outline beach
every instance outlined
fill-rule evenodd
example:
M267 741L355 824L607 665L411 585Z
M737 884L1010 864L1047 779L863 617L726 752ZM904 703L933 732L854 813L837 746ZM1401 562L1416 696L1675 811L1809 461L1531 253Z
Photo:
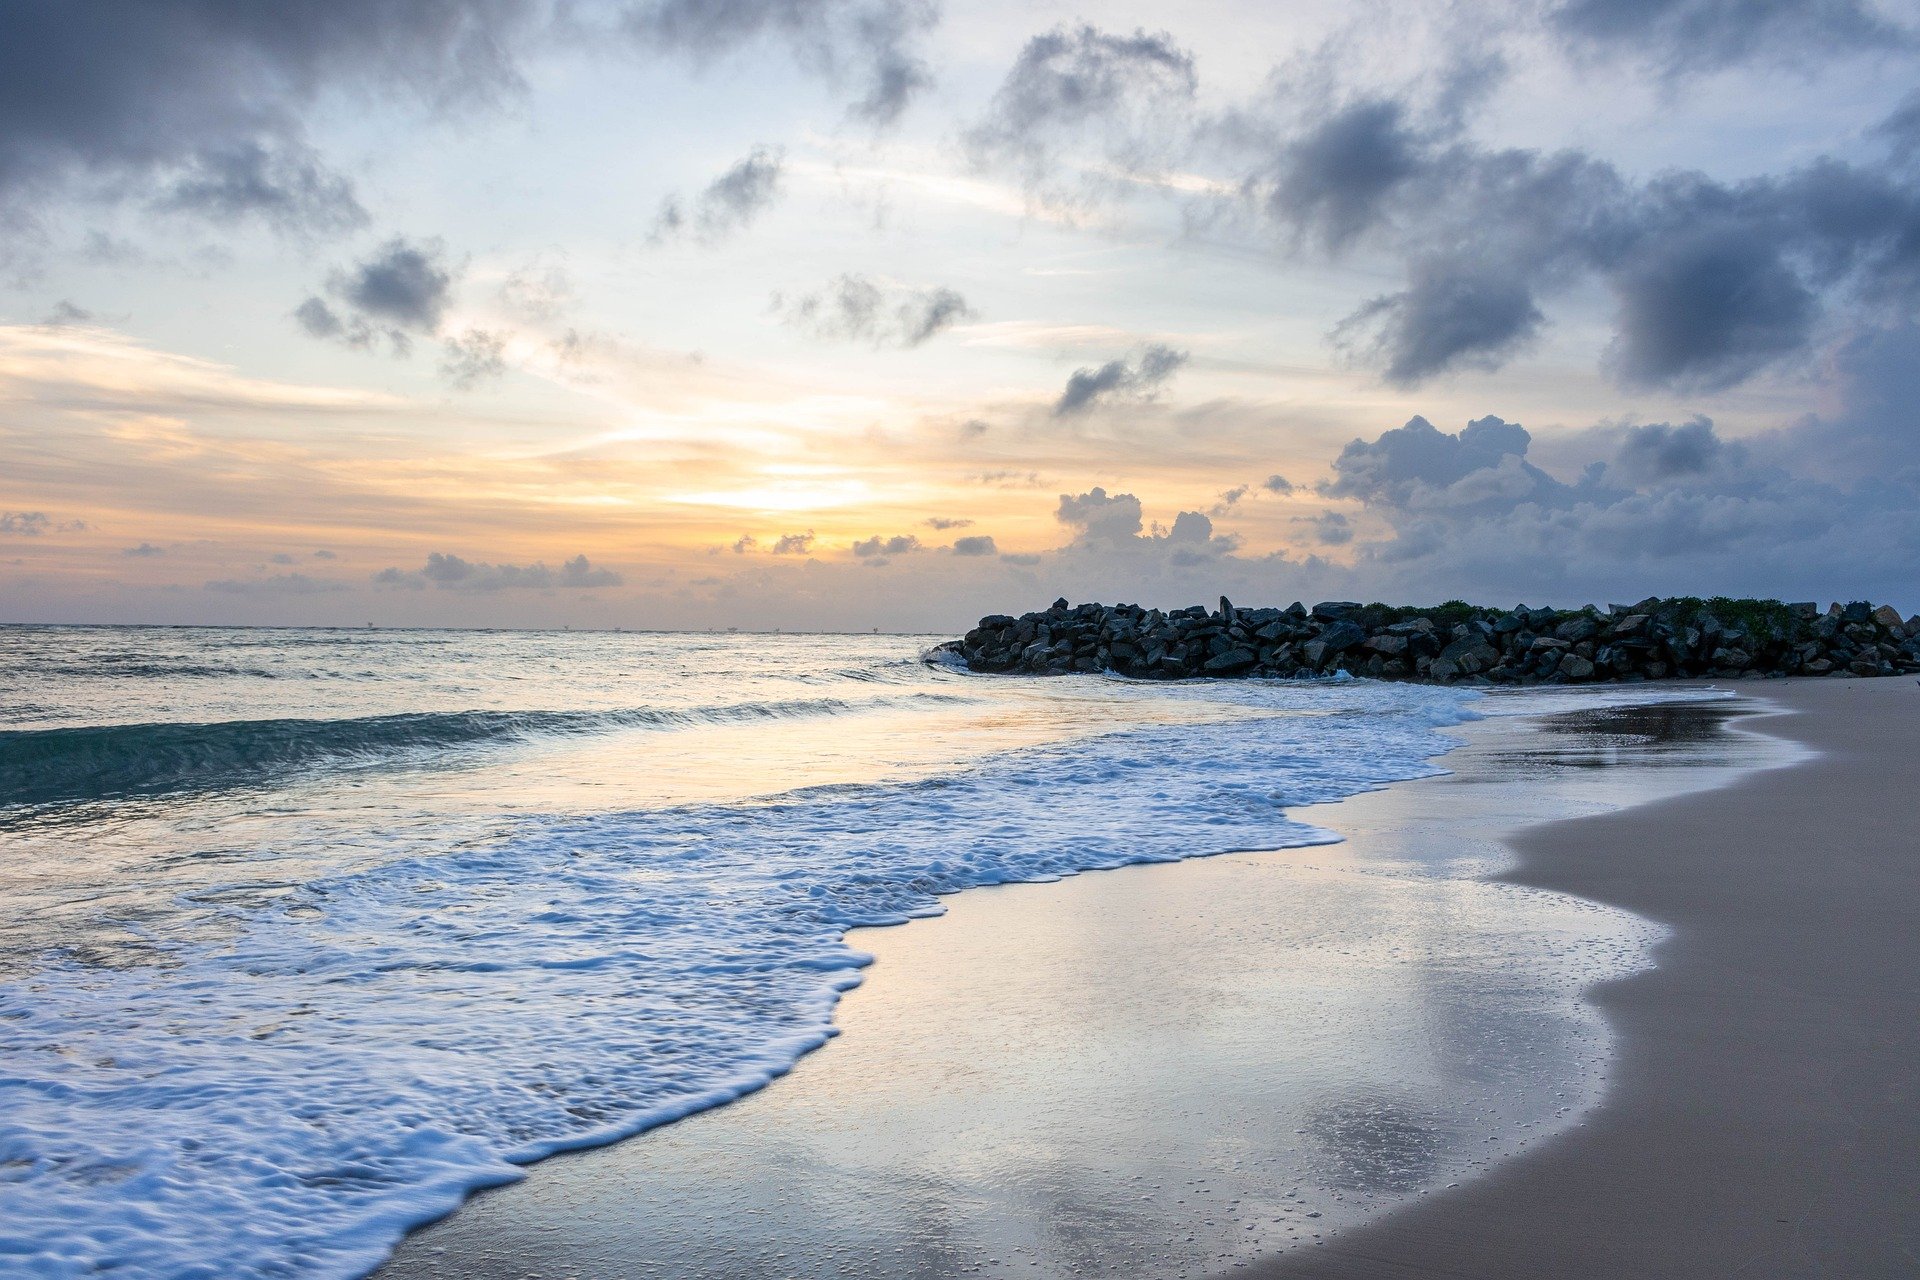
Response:
M1257 1273L1273 1277L1809 1276L1896 1277L1920 1272L1920 928L1920 850L1908 809L1920 736L1920 690L1904 679L1771 682L1757 691L1784 711L1753 726L1812 747L1817 757L1710 791L1532 830L1512 841L1522 859L1510 879L1625 907L1672 926L1655 968L1590 993L1618 1037L1605 1098L1577 1128L1456 1190L1331 1241L1309 1258L1281 1260Z
M1739 700L1489 720L1470 726L1444 777L1403 783L1299 814L1346 837L1338 846L1212 857L958 895L943 918L853 936L878 962L839 1010L840 1038L764 1092L625 1143L550 1160L410 1238L380 1275L1450 1275L1907 1274L1912 1127L1898 1089L1911 1086L1912 946L1901 929L1913 879L1883 805L1911 754L1910 688L1889 680L1743 683ZM1302 886L1369 876L1390 884L1442 845L1456 874L1414 888L1426 907L1349 937L1350 918L1309 945L1262 920L1314 914ZM1361 992L1410 977L1418 999L1376 1009ZM1829 856L1809 858L1823 830L1842 836ZM1407 901L1404 883L1365 906ZM1837 919L1867 896L1874 912Z

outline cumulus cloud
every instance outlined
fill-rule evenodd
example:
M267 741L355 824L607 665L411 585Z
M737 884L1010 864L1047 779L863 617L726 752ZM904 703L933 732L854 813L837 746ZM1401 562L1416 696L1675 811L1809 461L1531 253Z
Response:
M1268 476L1262 483L1262 488L1266 491L1283 497L1291 495L1295 490L1295 486L1283 475L1276 473Z
M941 531L970 527L975 523L972 519L943 517L936 516L926 519L923 523L928 527Z
M1361 556L1355 572L1375 590L1504 599L1522 591L1540 599L1638 598L1647 594L1754 594L1789 597L1882 593L1920 554L1920 443L1905 442L1905 469L1892 454L1886 474L1856 473L1851 481L1814 478L1804 465L1836 422L1817 418L1747 441L1727 440L1709 420L1602 427L1577 438L1589 456L1577 477L1563 481L1526 459L1531 437L1519 425L1483 417L1456 434L1437 430L1421 419L1346 447L1326 494L1355 499L1386 522L1386 537L1356 544Z
M990 535L971 535L957 538L952 546L953 554L964 557L986 557L998 555L998 550L994 538Z
M1317 543L1328 546L1340 546L1351 542L1355 536L1352 523L1345 514L1335 511L1328 511L1312 517L1295 517L1296 522L1308 526Z
M159 557L166 554L164 549L148 542L142 542L136 546L123 549L121 553L124 557L139 558L146 558Z
M445 245L437 239L414 242L402 237L389 240L365 260L330 275L326 289L334 303L317 295L308 297L293 313L300 327L314 338L340 341L357 348L368 349L383 337L397 355L411 354L413 336L436 334L452 298L457 269L447 261Z
M784 150L760 146L716 178L689 202L672 195L664 201L652 229L655 240L664 240L691 230L703 242L714 243L748 226L774 205L779 196L784 172Z
M1075 529L1079 538L1089 542L1114 542L1138 536L1143 528L1142 505L1138 497L1130 493L1108 494L1104 487L1095 487L1085 493L1076 495L1061 494L1055 514L1058 521Z
M470 561L452 553L430 553L422 569L409 571L396 568L383 569L371 577L375 585L418 590L428 588L474 592L513 590L583 589L620 586L625 579L613 570L594 567L585 555L577 555L553 569L540 560L524 566Z
M1114 399L1148 400L1188 362L1190 354L1161 344L1151 344L1132 358L1112 360L1101 366L1075 370L1051 411L1055 417L1076 416L1090 411L1099 403Z
M947 287L909 287L856 274L843 274L820 290L790 298L775 293L772 307L785 323L819 338L868 342L876 347L916 348L959 322L973 318L975 313L961 294Z
M923 550L922 545L917 537L912 535L897 535L890 537L875 536L852 543L851 550L856 557L865 558L906 554Z

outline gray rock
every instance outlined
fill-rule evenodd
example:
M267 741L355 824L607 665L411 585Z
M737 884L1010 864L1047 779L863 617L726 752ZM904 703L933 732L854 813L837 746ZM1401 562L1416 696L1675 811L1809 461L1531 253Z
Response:
M1219 674L1239 671L1254 665L1258 659L1256 654L1243 648L1236 648L1210 658L1204 665L1203 670L1210 674Z
M1362 643L1367 638L1364 629L1351 622L1342 621L1325 629L1318 638L1330 652L1338 653Z
M1589 679L1593 676L1595 668L1592 662L1575 654L1569 653L1562 658L1559 667L1560 674L1571 681L1581 681Z

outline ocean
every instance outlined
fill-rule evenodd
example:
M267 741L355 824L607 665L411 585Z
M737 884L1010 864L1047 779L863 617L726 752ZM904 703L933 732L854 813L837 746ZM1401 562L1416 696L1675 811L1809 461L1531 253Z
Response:
M969 676L925 656L936 637L229 629L0 627L0 1272L52 1276L354 1276L377 1266L404 1233L550 1153L611 1142L763 1088L833 1036L834 1006L868 962L845 933L941 913L943 897L971 888L1247 849L1301 848L1336 839L1292 811L1437 771L1457 727L1489 702L1470 690L1352 680L1141 683L1094 675L1041 680Z

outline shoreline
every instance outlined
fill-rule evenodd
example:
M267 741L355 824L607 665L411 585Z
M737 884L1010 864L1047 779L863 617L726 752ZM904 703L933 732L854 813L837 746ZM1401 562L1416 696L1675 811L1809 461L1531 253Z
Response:
M1247 1235L1219 1235L1215 1261L1245 1263L1286 1244L1306 1245L1389 1203L1463 1179L1512 1146L1539 1141L1598 1093L1586 1072L1602 1052L1590 1037L1604 1033L1577 994L1583 975L1565 971L1535 990L1489 994L1512 1005L1475 1034L1503 1026L1524 1060L1499 1063L1514 1099L1488 1096L1450 1113L1434 1080L1485 1069L1484 1050L1446 1038L1480 1016L1470 995L1418 989L1431 977L1419 963L1383 966L1374 977L1406 985L1417 1005L1414 1023L1378 1040L1435 1041L1438 1058L1383 1067L1366 1056L1392 1047L1370 1044L1365 1012L1345 1010L1340 984L1381 957L1341 958L1324 973L1294 971L1289 953L1261 935L1263 914L1297 929L1317 908L1294 899L1322 878L1359 872L1393 878L1392 859L1454 838L1454 856L1474 861L1472 873L1430 882L1420 894L1443 903L1433 916L1392 940L1397 947L1478 946L1492 972L1530 967L1513 962L1528 946L1501 931L1538 925L1570 948L1624 927L1587 903L1521 901L1531 890L1489 887L1485 864L1508 859L1498 840L1505 826L1632 800L1616 793L1629 777L1654 790L1710 785L1700 764L1663 776L1659 759L1617 770L1562 769L1550 786L1534 786L1521 775L1564 746L1577 755L1595 748L1577 735L1564 744L1544 740L1537 724L1555 715L1547 710L1465 725L1467 745L1439 759L1454 772L1356 795L1323 812L1294 811L1346 835L1346 844L1250 854L1217 854L1176 863L1125 868L1053 884L978 889L950 900L948 916L861 935L856 944L880 957L867 983L841 1004L842 1040L803 1061L776 1088L628 1142L543 1162L521 1184L480 1195L449 1218L412 1235L379 1275L523 1275L528 1267L585 1276L739 1274L752 1250L724 1229L753 1238L755 1215L782 1222L790 1198L820 1197L847 1221L787 1218L778 1239L833 1260L835 1269L791 1274L942 1275L958 1272L963 1255L988 1265L991 1252L931 1254L918 1269L868 1258L868 1270L851 1266L867 1235L886 1233L885 1212L844 1202L875 1192L876 1179L929 1180L978 1164L983 1152L1052 1127L1054 1147L1110 1145L1101 1158L1155 1187L1186 1171L1150 1168L1125 1147L1156 1106L1199 1114L1198 1125L1221 1127L1220 1106L1238 1115L1273 1109L1276 1072L1314 1099L1314 1110L1295 1118L1317 1164L1329 1170L1333 1193L1312 1204L1263 1185L1278 1175L1238 1156L1201 1170L1222 1191L1242 1176L1263 1187L1233 1198L1252 1206L1271 1193L1258 1224L1248 1208ZM1129 1044L1130 1038L1194 1034L1190 1027L1167 1028L1139 1009L1073 1052L1111 1057L1125 1072L1080 1081L1079 1097L1033 1065L1047 1010L1129 1002L1134 987L1192 980L1191 970L1218 967L1212 990L1174 986L1166 999L1236 1002L1245 971L1274 968L1257 1002L1237 1011L1250 1020L1238 1039L1205 1042L1204 1063L1180 1056L1191 1046L1170 1042L1162 1056L1180 1066L1152 1091L1119 1105L1131 1118L1122 1136L1100 1133L1099 1097L1160 1061ZM1138 1207L1129 1222L1112 1220L1127 1210L1095 1201L1141 1200L1078 1168L1044 1205L987 1205L995 1193L976 1176L945 1181L944 1197L1014 1221L1024 1214L1099 1218L1086 1233L1107 1238L1034 1273L1175 1274L1173 1253L1154 1253L1132 1235L1151 1227L1164 1206ZM1076 983L1072 950L1027 956L1028 937L1056 917L1130 918L1131 935L1094 941L1106 948ZM890 1128L902 1147L938 1142L943 1128L970 1134L915 1167L909 1152L875 1152L833 1130L836 1117L847 1127ZM985 1122L940 1095L960 1077L982 1093L979 1110L1030 1112L1020 1124ZM1273 1030L1295 1030L1322 1059L1306 1069L1270 1042ZM1742 705L1733 701L1679 704L1681 719L1719 724ZM1617 955L1589 944L1584 964L1629 966L1646 951L1644 938ZM877 1097L873 1080L918 1073L918 1086ZM1328 953L1354 944L1341 927L1312 944ZM1179 1257L1179 1274L1207 1274L1205 1254ZM1217 903L1247 894L1245 913L1220 913ZM1011 1094L992 1095L1000 1075L1022 1079ZM804 1189L815 1182L846 1184L843 1195ZM1034 1182L1033 1168L1000 1171L1015 1182ZM1327 1028L1316 1025L1315 1001L1336 1014ZM1482 917L1487 935L1476 939L1461 921ZM943 1038L971 1046L945 1060ZM941 1248L957 1248L955 1224L947 1223ZM1167 913L1168 898L1185 900L1185 915ZM1720 763L1732 773L1754 766L1731 758ZM1378 1078L1370 1090L1347 1087L1371 1074ZM1218 1080L1196 1086L1194 1066ZM642 1206L666 1224L638 1221ZM1201 1225L1174 1212L1174 1227ZM1004 993L981 1002L977 986ZM718 1168L729 1170L725 1186L714 1186ZM1307 1013L1283 1002L1307 998Z
M1309 1257L1285 1256L1232 1273L1267 1280L1450 1276L1509 1277L1913 1276L1920 1265L1920 942L1912 921L1920 892L1920 846L1901 807L1920 748L1920 691L1902 681L1795 680L1769 684L1755 730L1809 749L1810 758L1720 787L1531 828L1507 841L1520 860L1502 879L1622 908L1669 927L1651 968L1595 985L1586 994L1616 1035L1606 1094L1576 1127L1465 1184L1334 1237Z

